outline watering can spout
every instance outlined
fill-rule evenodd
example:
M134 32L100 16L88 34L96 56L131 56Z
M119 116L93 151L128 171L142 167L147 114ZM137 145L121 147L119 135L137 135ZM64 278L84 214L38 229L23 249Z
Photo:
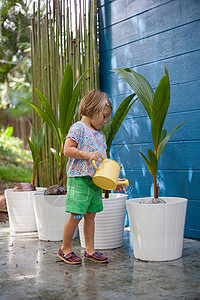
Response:
M121 185L128 186L130 182L126 179L122 180L119 180L119 175L121 168L121 166L115 161L111 159L105 159L101 156L102 161L100 163L98 168L97 165L96 167L95 160L91 160L93 165L96 170L96 172L92 180L93 180L94 184L100 187L105 190L112 190L116 189L117 185Z
M117 183L117 185L123 185L127 187L128 185L129 187L129 183L128 179L123 179L125 180L119 180Z

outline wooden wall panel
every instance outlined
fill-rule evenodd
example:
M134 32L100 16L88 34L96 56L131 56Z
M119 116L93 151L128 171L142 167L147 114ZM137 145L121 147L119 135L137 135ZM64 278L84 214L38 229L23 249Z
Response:
M165 127L168 133L181 123L186 122L183 126L178 129L171 137L170 141L187 141L191 140L191 135L193 136L193 140L199 140L200 126L200 113L194 110L189 113L186 112L180 113L169 114L166 118ZM113 142L113 145L118 144L123 144L135 143L137 144L142 143L148 143L152 141L151 132L150 122L148 117L138 117L133 118L127 117L122 124Z
M194 80L196 81L191 81L180 83L171 84L171 100L169 108L168 113L182 112L187 111L187 112L200 109L199 108L199 104L200 86L200 80ZM141 101L136 101L127 117L131 116L132 117L142 116L146 116L146 112L144 111L143 107L140 102ZM126 97L131 93L131 89L126 89L124 94L119 94L115 96L110 97L111 102L113 103L113 108L115 112L116 110L119 105L123 100ZM121 80L122 86L123 84Z
M198 159L194 160L194 157L199 157L199 153L200 141L186 141L182 142L173 141L169 141L164 150L159 162L159 170L177 170L177 165L179 170L188 170L188 173L192 173L195 170L200 170L200 160ZM137 150L141 151L145 155L147 155L147 148L153 149L153 143L146 143L140 144L133 143L135 144L121 144L112 146L112 150L111 151L113 159L117 161L122 165L125 170L139 170L145 167L144 161L140 159L140 155ZM123 157L127 157L126 161Z
M200 238L200 197L199 193L200 179L200 60L200 1L192 0L165 0L115 0L111 1L99 0L100 46L100 75L101 89L107 93L113 104L113 111L115 111L123 99L132 92L130 88L120 75L112 72L113 68L131 68L146 77L155 90L164 72L164 64L166 64L169 72L171 87L171 101L165 127L169 132L180 123L185 122L187 123L177 130L166 147L159 162L159 172L160 196L175 196L188 198L188 206L185 233L186 237ZM121 177L127 177L131 184L127 191L130 197L149 196L152 192L152 179L142 159L136 149L140 149L145 154L148 147L152 149L150 124L145 111L138 100L131 109L113 142L110 155L122 165Z

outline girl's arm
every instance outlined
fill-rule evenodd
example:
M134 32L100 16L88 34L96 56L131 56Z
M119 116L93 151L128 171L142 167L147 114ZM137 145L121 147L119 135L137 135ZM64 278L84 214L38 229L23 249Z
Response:
M94 160L98 160L100 157L100 153L97 151L92 152L80 150L77 147L77 143L73 140L71 138L67 138L65 141L64 148L64 155L71 158L80 159Z

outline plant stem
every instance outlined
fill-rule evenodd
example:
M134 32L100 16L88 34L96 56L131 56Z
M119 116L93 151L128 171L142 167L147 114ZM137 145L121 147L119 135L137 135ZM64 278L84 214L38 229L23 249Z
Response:
M36 170L36 169L33 165L33 170L31 184L33 184L34 186L35 182Z
M59 186L63 178L63 163L64 151L63 153L64 150L63 145L62 143L61 150L61 161L59 171L58 184Z
M109 190L105 190L105 194L104 198L109 198Z
M159 186L157 186L157 176L155 176L153 177L154 183L154 198L158 198L159 194Z

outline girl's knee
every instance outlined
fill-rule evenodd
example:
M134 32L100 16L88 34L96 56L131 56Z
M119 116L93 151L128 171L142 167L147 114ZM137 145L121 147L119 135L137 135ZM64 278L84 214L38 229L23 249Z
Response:
M91 220L95 218L96 214L97 213L92 213L88 212L84 215L84 219L87 220Z

